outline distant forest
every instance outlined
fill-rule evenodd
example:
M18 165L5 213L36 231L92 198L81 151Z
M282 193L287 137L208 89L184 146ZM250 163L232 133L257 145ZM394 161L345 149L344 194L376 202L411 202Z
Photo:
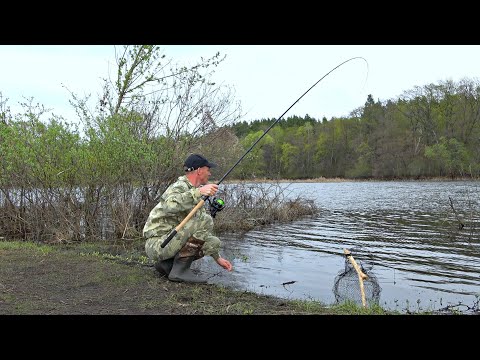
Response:
M324 177L330 178L334 177L360 179L365 178L411 178L415 179L427 177L478 178L480 171L480 88L478 80L464 79L457 83L448 81L417 87L405 92L395 100L377 101L369 94L364 106L354 110L347 118L316 119L307 115L303 117L293 116L280 120L253 149L243 162L241 175L272 178L302 179ZM262 119L248 123L244 121L233 124L231 128L246 149L277 119Z

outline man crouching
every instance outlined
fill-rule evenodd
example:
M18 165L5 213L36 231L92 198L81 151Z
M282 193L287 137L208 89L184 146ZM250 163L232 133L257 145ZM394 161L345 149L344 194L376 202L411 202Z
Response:
M208 184L208 180L211 174L209 168L216 167L215 163L209 161L200 154L192 154L185 161L184 165L185 175L179 177L176 182L169 186L162 195L159 202L150 213L143 230L143 235L147 240L145 246L147 256L155 262L155 268L162 274L168 276L168 280L180 282L206 283L206 280L195 275L190 268L193 261L201 258L206 255L212 256L216 263L230 272L233 268L229 261L221 257L219 253L221 242L213 233L213 220L203 207L197 210L193 217L180 229L172 240L164 248L160 247L169 234L190 212L200 201L202 196L214 196L218 190L218 184Z

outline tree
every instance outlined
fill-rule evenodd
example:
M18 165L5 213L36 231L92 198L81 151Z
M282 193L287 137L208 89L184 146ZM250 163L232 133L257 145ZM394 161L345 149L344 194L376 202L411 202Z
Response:
M85 191L87 199L92 202L87 208L95 209L101 206L117 216L115 229L122 238L127 233L140 232L149 212L165 189L181 172L181 164L189 153L201 151L207 156L211 153L221 153L220 146L235 148L236 138L224 137L233 143L226 146L225 141L215 142L213 137L222 126L239 119L241 110L239 103L234 101L234 94L230 87L217 85L211 79L214 69L225 59L218 53L207 59L202 58L194 65L188 67L174 63L168 59L158 45L136 45L122 47L115 55L117 66L114 78L103 78L103 90L93 110L88 106L90 95L82 98L71 92L71 101L84 127L85 138L88 145L89 158L93 163L94 175ZM229 151L228 156L236 155Z

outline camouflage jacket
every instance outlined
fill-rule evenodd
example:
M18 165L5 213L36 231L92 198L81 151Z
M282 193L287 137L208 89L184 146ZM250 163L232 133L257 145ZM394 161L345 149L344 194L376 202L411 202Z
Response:
M190 212L201 199L201 194L198 188L194 187L185 175L178 177L176 182L169 186L162 195L158 204L151 211L143 230L143 237L148 238L155 236L162 236L169 232L179 224ZM195 215L196 216L207 211L202 206Z

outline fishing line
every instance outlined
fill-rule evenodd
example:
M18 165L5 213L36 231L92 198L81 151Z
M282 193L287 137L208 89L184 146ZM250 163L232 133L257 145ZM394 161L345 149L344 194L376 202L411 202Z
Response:
M366 59L362 57L353 57L341 63L332 69L324 75L307 90L281 115L269 126L259 138L255 141L241 158L227 171L217 183L218 186L244 158L253 148L268 132L277 122L281 120L286 113L304 97L307 93L332 72L344 64L350 61L357 59L361 59L365 61L367 65L367 76L368 78L368 63ZM367 77L364 82L366 83Z

